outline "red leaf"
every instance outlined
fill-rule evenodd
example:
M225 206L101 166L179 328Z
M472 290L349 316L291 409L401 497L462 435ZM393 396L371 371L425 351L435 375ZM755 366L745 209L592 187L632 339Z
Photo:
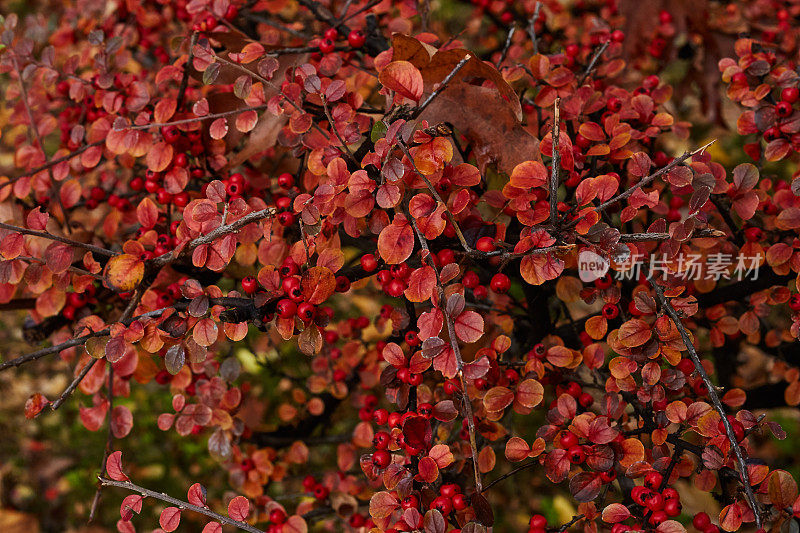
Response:
M237 496L230 501L228 505L228 513L229 517L240 522L246 520L250 512L250 503L248 499L242 496Z
M379 80L385 87L397 93L402 96L418 102L423 93L423 79L419 70L411 63L407 61L395 61L388 64L380 73Z
M407 260L413 251L415 241L413 229L402 215L397 215L392 223L384 228L379 235L378 240L378 252L385 262L389 264L398 264Z
M476 312L471 310L465 310L455 319L454 324L455 332L459 339L468 343L473 343L480 339L484 331L484 322L482 316Z
M176 507L166 507L161 513L159 519L159 523L162 529L168 533L176 530L180 523L181 515L181 511Z
M328 267L316 266L304 271L301 281L301 286L304 299L311 304L318 305L324 302L335 292L336 284L335 276Z
M123 521L130 521L134 513L139 514L142 509L143 496L136 494L125 496L120 506L120 516Z
M110 454L106 461L106 472L109 478L116 481L127 481L130 479L123 473L121 461L122 453L121 451L117 451Z

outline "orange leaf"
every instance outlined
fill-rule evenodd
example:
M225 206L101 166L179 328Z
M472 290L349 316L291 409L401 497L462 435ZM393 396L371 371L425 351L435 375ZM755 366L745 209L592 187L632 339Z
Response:
M411 254L415 243L414 234L413 230L409 224L402 215L398 215L391 224L385 227L378 236L378 252L387 264L398 264L406 261Z
M418 69L411 63L407 61L393 61L386 66L380 73L379 80L384 86L402 96L418 102L423 93L423 80L422 75Z
M143 278L145 269L144 263L139 257L129 254L121 254L111 258L106 265L103 276L105 285L113 290L120 292L125 292L130 291L136 288Z
M336 284L335 277L332 271L326 267L320 266L315 266L307 270L303 275L301 279L301 286L304 299L311 304L318 305L324 302L335 292Z

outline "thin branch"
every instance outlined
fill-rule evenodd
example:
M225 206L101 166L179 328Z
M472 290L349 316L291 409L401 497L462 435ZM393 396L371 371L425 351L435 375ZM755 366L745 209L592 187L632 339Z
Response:
M229 517L222 515L212 511L208 508L200 507L164 494L137 485L129 481L117 481L106 478L102 476L97 476L102 486L113 486L123 488L130 491L168 503L182 510L190 510L206 516L223 524L230 525L251 533L264 533L261 529L257 528L246 523L234 520Z
M558 213L557 209L558 201L557 193L560 179L559 177L560 155L559 149L560 131L560 98L556 97L554 104L554 110L552 130L552 149L551 172L549 187L550 213L550 217L549 221L551 225L555 225Z
M670 233L654 232L642 232L644 233L625 234L621 235L619 241L624 243L635 242L660 241L671 239ZM722 231L711 228L697 230L693 233L691 238L701 238L724 237L726 234Z
M152 128L179 125L205 121L239 114L250 111L261 111L267 109L268 105L264 104L265 105L251 106L213 114L161 123L152 123L137 125L126 126L121 130L143 130Z
M25 173L10 179L6 182L0 183L0 190L10 185L23 178L32 176L49 169L63 162L68 161L80 155L84 152L91 148L103 145L105 144L105 139L103 140L94 142L83 146L73 152L55 159L51 160L44 165L35 168Z
M92 358L85 366L58 398L51 405L51 410L56 410L65 402L78 386L92 368L97 363L98 359Z
M688 159L704 151L716 141L712 141L693 151L688 151L676 158L668 164L655 172L641 179L640 181L619 194L598 206L593 210L598 213L601 213L613 205L631 196L637 190L649 184L657 178L665 174ZM568 223L567 228L571 228L578 224L584 215L581 215Z
M111 421L109 419L106 444L101 462L101 469L100 476L105 477L107 473L107 460L113 448L113 438L114 438ZM109 406L108 411L113 414L113 402L114 398L113 389L114 369L112 364L107 364L108 370L107 390L109 398ZM89 524L93 521L100 502L102 490L102 485L98 485L93 500L88 519Z
M472 57L469 53L462 60L461 59L434 91L430 94L422 104L412 112L412 118L415 118L422 114L426 107L443 91L444 91L450 82L455 76L467 63Z
M327 102L327 98L323 95L320 95L322 102L325 115L328 120L332 130L346 152L346 154L351 161L357 164L357 161L348 145L341 136L337 128L334 120L330 113L329 107Z
M538 41L535 29L535 23L539 16L542 5L541 2L537 1L534 10L533 16L529 19L528 24L527 30L533 45L533 51L535 55L539 53L538 45Z
M485 492L498 483L514 475L518 472L537 465L540 463L536 460L535 460L519 466L493 480L489 483L483 488L483 492Z
M193 61L194 55L194 48L198 39L198 32L194 31L190 39L189 48L187 60L184 66L184 70L183 75L179 89L176 109L181 110L185 100L186 92L188 86L190 67Z
M606 40L601 46L594 54L591 59L578 83L578 87L581 87L593 70L598 60L606 50L610 44L610 40Z
M574 516L570 521L564 524L559 528L557 530L558 533L563 533L576 523L585 518L585 514L580 514Z
M45 356L65 350L73 347L82 345L91 338L109 335L111 331L110 326L101 330L68 340L62 343L27 354L8 361L0 362L0 371L13 367L18 367L27 362L39 359ZM165 308L154 310L132 318L122 322L126 325L130 325L134 320L157 317L164 313L168 309L173 307L165 307Z
M483 490L479 466L475 424L472 409L471 401L467 392L466 380L463 370L464 364L454 327L452 317L445 310L444 319L447 327L450 344L456 359L463 401L465 416L467 420L476 487L476 492L481 493ZM437 289L440 305L443 305L446 299L437 268L433 261L427 240L418 227L415 220L409 213L409 219L425 255L424 259L433 268L436 278Z
M90 276L99 281L103 281L103 277L101 275L95 274L81 268L70 265L67 270L79 275ZM24 261L35 262L41 264L46 264L46 261L42 259L29 256L19 256L14 259Z
M75 247L79 247L104 256L111 257L119 254L110 250L56 235L45 231L32 230L4 223L0 223L0 229L4 229L24 234L43 238L63 243Z
M664 295L663 290L654 280L648 279L662 307L674 323L678 330L697 371L708 390L708 396L716 410L719 414L724 425L726 434L736 457L740 472L741 479L747 500L754 513L757 528L761 529L761 518L757 501L750 483L749 475L742 451L718 394L710 378L703 367L698 354L690 337L678 314L671 304Z
M516 31L516 26L512 26L509 31L500 57L497 63L496 62L496 67L499 69L502 64L505 60L512 41L513 36Z
M206 244L211 244L216 240L226 235L237 232L242 228L249 224L275 215L276 210L273 206L262 210L249 213L229 224L223 225L213 230L207 234L199 237L190 242L178 253L174 250L151 260L150 265L156 268L162 267L174 261L181 255L190 254L196 247Z

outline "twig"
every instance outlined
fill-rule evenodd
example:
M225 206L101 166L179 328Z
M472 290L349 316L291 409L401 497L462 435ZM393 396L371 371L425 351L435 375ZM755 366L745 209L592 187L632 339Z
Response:
M185 255L190 253L199 246L212 243L217 239L229 234L236 232L247 225L275 215L276 210L273 206L259 211L255 211L247 214L230 224L222 225L205 235L200 236L189 243L177 254L174 250L155 258L151 260L150 265L156 268L162 267L174 261L181 255Z
M44 145L38 130L38 126L35 120L28 98L28 93L22 75L16 55L13 56L14 68L16 72L21 93L21 99L29 119L30 124L29 135L32 134L35 141L45 160L45 163L49 163L47 153L45 150ZM70 231L69 215L64 206L59 192L61 188L61 182L56 181L52 171L52 167L47 168L52 188L50 196L56 198L63 214L66 229L68 234Z
M184 70L183 75L179 89L176 109L181 109L185 100L186 92L188 85L190 67L193 61L194 53L194 48L198 39L198 34L195 30L190 39L189 48L187 60L184 66Z
M655 232L642 232L644 233L624 234L620 236L619 242L635 242L658 241L669 240L671 237L669 233ZM692 238L724 237L725 233L719 230L711 228L697 230L693 233Z
M338 25L340 25L344 23L353 18L361 13L370 9L380 3L383 0L372 0L366 4L341 20Z
M496 67L499 69L501 65L505 60L512 41L513 36L516 31L516 26L512 26L509 31L500 57L497 63L496 62Z
M485 492L498 483L514 475L518 472L537 465L540 463L535 460L519 466L493 480L489 483L483 488L483 492Z
M334 120L330 113L330 112L326 97L324 95L320 95L324 110L325 115L328 120L331 127L337 139L338 139L346 153L346 154L351 161L357 164L357 161L348 145L341 136L337 128Z
M550 206L550 217L549 221L550 225L555 225L557 218L557 211L558 199L557 194L559 186L559 177L560 155L559 149L560 129L560 98L556 97L554 104L554 110L552 132L552 148L551 173L549 186Z
M55 159L51 160L44 165L35 168L0 184L0 190L10 185L23 178L32 176L37 174L40 172L50 169L56 165L69 160L80 155L88 149L105 144L105 138L104 140L98 141L85 145L73 152Z
M610 44L610 40L606 40L596 52L595 52L585 70L578 83L578 87L581 87L593 70L598 60L606 50Z
M103 477L107 474L106 466L108 457L113 449L113 434L111 420L109 416L106 444L101 462L101 469L100 476ZM109 399L109 413L113 413L113 398L114 400L113 387L114 369L112 364L107 364L108 370L108 378L107 387ZM92 522L94 518L101 499L102 485L98 485L93 500L88 519L88 523Z
M418 117L425 109L448 85L455 76L467 63L472 58L471 54L467 54L451 71L438 86L426 99L423 103L412 112L412 118Z
M533 46L533 51L535 55L539 53L538 45L538 41L535 29L535 21L539 18L540 10L542 5L541 2L537 1L534 10L533 16L529 19L528 24L527 30L532 42Z
M133 492L137 492L143 496L150 497L170 504L182 510L190 510L205 515L218 522L236 527L244 531L252 533L263 533L263 531L244 522L234 520L229 517L216 513L207 508L197 506L159 492L153 491L137 485L129 481L117 481L106 478L102 476L97 476L102 486L113 486L123 488Z
M674 323L678 330L697 371L708 390L708 396L721 418L728 439L734 452L740 471L741 480L748 502L754 513L757 528L761 529L761 518L757 502L750 481L746 463L743 456L741 448L716 390L702 364L690 337L678 314L666 298L660 285L650 278L649 281L662 307Z
M221 118L250 111L261 111L267 109L268 105L264 104L265 105L251 106L223 112L185 119L178 120L162 123L152 123L127 126L120 129L127 130L143 130L152 128L179 125Z
M594 209L595 212L601 213L611 206L629 197L637 190L647 185L656 179L695 155L702 152L716 141L712 141L693 151L688 151L673 160L672 162L653 173L643 178L637 183L632 186L621 193L603 203ZM578 224L583 217L582 214L575 219L566 227L571 228Z
M57 410L68 398L93 367L97 363L98 359L91 358L93 359L87 363L78 375L73 380L60 396L60 397L51 404L51 410Z
M81 268L70 265L67 270L79 275L91 276L93 278L99 281L103 281L103 277L101 275L95 274ZM46 261L42 259L29 256L19 256L13 259L18 260L40 263L38 264L46 264Z
M77 337L65 342L24 355L11 360L0 363L0 372L11 367L18 367L27 362L39 359L50 354L57 353L70 348L81 345L91 338L108 335L112 331L110 326L101 330ZM134 320L157 317L164 313L168 309L173 307L165 307L165 308L154 310L132 318L122 322L126 325L130 325Z
M578 514L580 515L575 515L570 521L564 524L559 528L556 531L559 533L563 533L573 525L584 518L586 516L583 514Z
M24 234L43 238L63 243L75 247L79 247L104 256L111 257L119 254L110 250L56 235L45 231L32 230L4 223L0 223L0 229L4 229Z
M454 353L456 359L463 401L465 416L467 420L476 487L476 492L480 493L483 491L478 459L478 455L475 426L470 398L467 392L466 379L463 372L464 363L461 354L452 318L445 310L443 313L449 336L450 346ZM408 214L412 226L419 240L425 255L425 259L434 271L440 305L444 305L446 301L445 295L436 266L432 259L427 240L418 227L414 218Z

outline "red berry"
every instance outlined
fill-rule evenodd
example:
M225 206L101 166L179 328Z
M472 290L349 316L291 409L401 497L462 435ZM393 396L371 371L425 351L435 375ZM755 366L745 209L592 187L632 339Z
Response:
M366 272L372 272L378 267L378 263L373 254L366 254L361 257L360 261L362 269Z
M277 178L278 185L282 188L286 189L290 189L294 184L294 177L289 173L283 173Z
M567 449L571 448L577 445L579 441L578 437L574 433L570 432L565 432L559 440L559 442L562 448Z
M462 283L465 287L469 289L473 289L479 285L480 281L479 277L477 273L473 271L467 271L464 275L462 279Z
M297 309L297 305L294 301L290 299L285 298L280 300L277 304L276 309L277 314L282 318L290 318L295 316Z
M661 473L654 471L648 473L645 477L644 481L644 485L648 488L652 490L659 490L661 484L663 480L663 477Z
M335 48L335 42L330 39L323 39L319 44L319 49L321 53L326 54L333 52Z
M791 114L793 110L790 102L784 101L779 101L775 106L775 111L777 116L782 118L787 117Z
M292 226L295 222L295 218L293 214L287 211L285 211L278 214L278 221L281 226L286 227Z
M797 87L786 87L781 92L781 100L787 102L791 104L797 101L800 96L800 89Z
M789 307L794 311L800 311L800 294L794 294L790 297L789 302Z
M547 518L540 514L536 514L531 517L529 523L529 527L533 529L545 529L547 525Z
M505 274L499 273L494 275L490 283L490 287L494 293L503 294L509 290L511 283L509 278Z
M586 458L586 454L582 445L576 445L571 447L567 451L567 456L572 464L579 464L584 462Z
M273 509L269 514L269 521L275 524L283 524L286 520L286 513L279 509ZM233 7L235 6L230 6Z
M357 30L352 30L348 35L348 44L353 48L359 48L363 46L366 41L366 37L361 31Z
M619 313L619 308L614 304L608 303L603 306L602 310L602 314L607 320L611 320L617 317Z
M337 29L333 27L326 29L323 35L325 39L330 39L328 40L334 41L339 37L339 33Z
M496 250L494 239L490 237L482 237L477 240L475 247L478 250L484 252L490 252Z
M450 499L443 496L439 496L432 501L430 507L438 510L445 516L449 515L452 510L452 503Z
M390 464L391 460L391 454L387 450L381 449L374 452L372 456L372 462L376 467L381 468L385 468Z
M255 276L247 276L242 279L241 283L243 291L248 294L252 294L256 291L257 287L257 282Z
M709 515L704 512L700 512L693 517L692 523L695 528L701 531L705 530L711 525L711 521Z

